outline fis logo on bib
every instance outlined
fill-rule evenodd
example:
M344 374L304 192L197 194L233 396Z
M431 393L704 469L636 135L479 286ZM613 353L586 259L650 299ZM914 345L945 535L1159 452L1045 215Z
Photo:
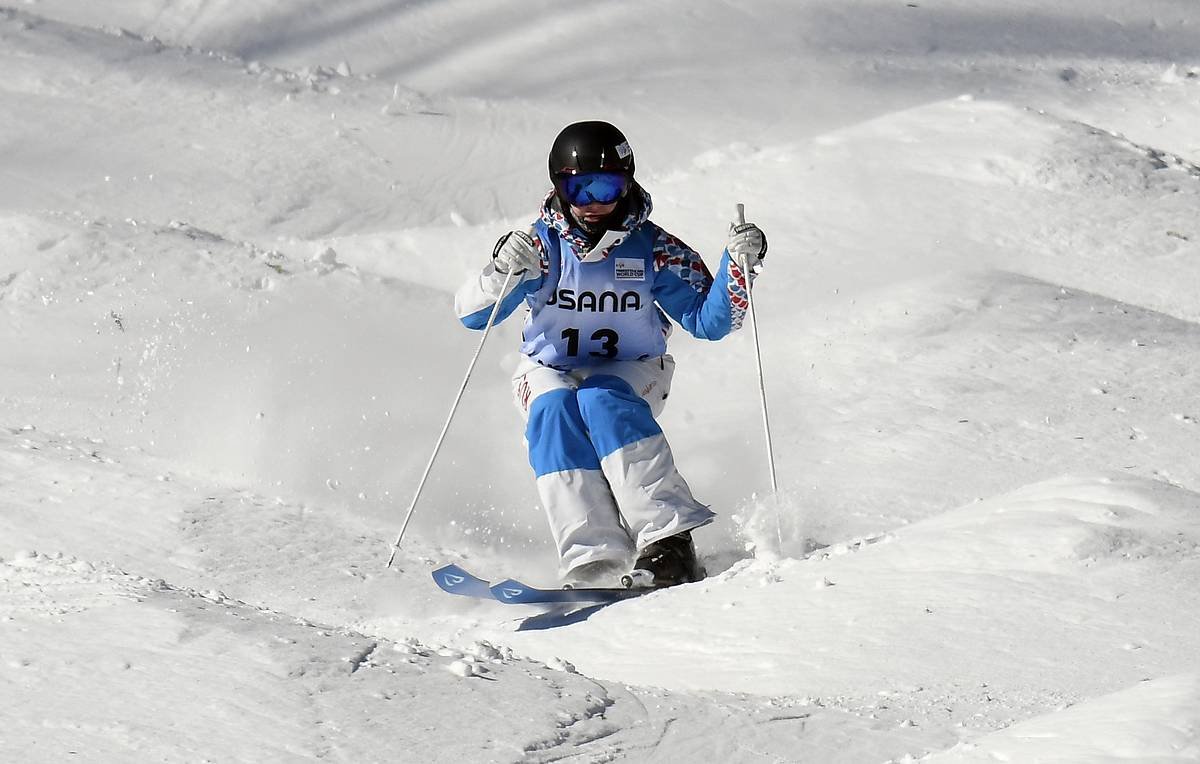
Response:
M616 280L629 281L645 281L645 261L637 258L621 258L619 257L615 259L615 276Z

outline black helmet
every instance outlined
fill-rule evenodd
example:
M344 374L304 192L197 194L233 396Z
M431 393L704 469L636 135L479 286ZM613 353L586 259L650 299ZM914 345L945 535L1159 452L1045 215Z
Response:
M549 154L549 174L551 181L556 181L559 176L601 171L623 172L631 178L634 173L634 160L633 153L624 135L612 124L602 121L585 121L569 125L560 132L553 144Z

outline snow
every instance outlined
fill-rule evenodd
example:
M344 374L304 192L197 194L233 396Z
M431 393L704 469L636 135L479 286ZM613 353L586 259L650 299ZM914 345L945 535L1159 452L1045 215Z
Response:
M1093 761L1098 762L1195 760L1200 754L1195 742L1194 731L1200 699L1196 674L1186 674L1145 681L1131 688L1018 724L970 743L963 743L948 752L931 757L930 761L1005 761L1036 760L1053 750L1055 760Z
M357 0L344 3L29 0L0 10L0 680L0 754L5 760L338 761L1195 761L1200 759L1200 475L1196 460L1200 158L1199 8L1166 0L955 0L944 2L563 3ZM714 259L737 201L772 243L755 298L781 492L770 494L749 333L713 345L673 336L678 372L663 424L690 485L721 517L696 535L710 578L570 617L443 594L428 573L449 561L486 576L551 583L555 564L507 391L519 330L505 323L490 338L393 569L383 564L477 340L452 318L452 290L485 261L498 234L529 221L546 185L539 157L568 120L611 118L628 132L659 222Z

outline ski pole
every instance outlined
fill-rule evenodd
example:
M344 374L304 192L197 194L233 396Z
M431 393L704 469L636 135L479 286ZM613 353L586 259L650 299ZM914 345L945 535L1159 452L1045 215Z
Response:
M761 352L751 285L750 270L748 266L748 258L743 257L740 264L745 275L748 306L756 360L762 415L772 492L777 494L778 490L777 479L774 459ZM745 205L739 202L736 206L738 225L745 224Z
M498 298L489 316L477 349L468 366L467 370L419 483L396 540L393 545L386 567L390 569L415 510L420 496L444 441L455 414L466 389L474 368L481 355L485 343L495 322L501 304L507 293L509 284L513 274L511 270L506 276Z

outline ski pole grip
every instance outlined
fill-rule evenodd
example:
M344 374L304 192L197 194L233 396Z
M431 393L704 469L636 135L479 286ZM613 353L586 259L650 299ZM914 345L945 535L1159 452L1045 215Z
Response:
M740 225L745 223L745 205L742 203L737 203L736 207L736 211L737 223Z

